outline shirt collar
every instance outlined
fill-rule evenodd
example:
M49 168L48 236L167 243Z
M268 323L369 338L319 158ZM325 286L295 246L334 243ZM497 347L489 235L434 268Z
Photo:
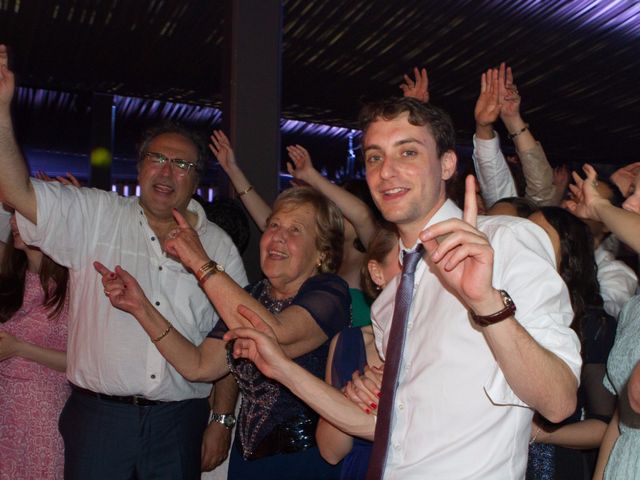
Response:
M447 199L431 218L424 227L423 230L429 226L451 218L462 218L462 211L451 199ZM407 248L400 237L399 242L400 249L399 254L399 259L401 266L403 263L403 257L404 251L408 253L414 251L420 242L418 238L415 244L408 248Z

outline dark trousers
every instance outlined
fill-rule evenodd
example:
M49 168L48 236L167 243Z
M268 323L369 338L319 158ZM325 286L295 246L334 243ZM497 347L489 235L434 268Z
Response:
M206 398L173 402L150 406L139 406L95 398L73 391L61 413L59 427L65 446L65 480L127 480L160 479L183 480L200 478L202 436L208 420L209 408Z

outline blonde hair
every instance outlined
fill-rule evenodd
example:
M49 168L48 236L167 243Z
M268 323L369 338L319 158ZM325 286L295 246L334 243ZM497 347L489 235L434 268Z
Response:
M281 210L291 210L304 205L309 205L314 209L316 230L316 248L321 254L321 262L318 268L321 273L335 273L340 266L343 254L344 230L343 217L339 209L334 203L319 192L309 187L293 187L283 191L274 202L272 215Z

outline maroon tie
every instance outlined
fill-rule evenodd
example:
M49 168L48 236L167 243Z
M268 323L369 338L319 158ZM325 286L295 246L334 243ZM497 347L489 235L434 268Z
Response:
M422 256L423 246L419 245L415 251L403 254L403 269L400 283L396 293L394 311L385 358L384 370L373 448L367 474L367 480L382 480L387 457L387 453L390 437L394 401L402 359L406 330L406 325L413 295L415 271L418 262Z

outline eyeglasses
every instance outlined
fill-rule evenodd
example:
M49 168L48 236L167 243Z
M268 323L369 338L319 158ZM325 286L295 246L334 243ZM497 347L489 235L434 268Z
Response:
M174 171L181 175L185 175L192 169L196 169L197 164L178 158L170 158L161 153L148 151L143 154L143 158L148 158L156 165L160 167L164 165L169 161L173 172ZM177 170L174 169L175 166Z

